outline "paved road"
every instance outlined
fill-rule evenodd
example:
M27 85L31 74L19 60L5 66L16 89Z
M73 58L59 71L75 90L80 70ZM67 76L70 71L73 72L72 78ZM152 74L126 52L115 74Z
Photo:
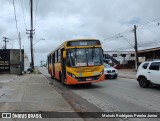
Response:
M72 87L72 90L83 97L84 98L93 103L97 105L105 111L114 111L133 112L149 112L156 111L160 112L160 94L159 96L160 91L160 87L153 87L145 89L144 89L140 87L139 86L136 80L119 78L117 80L113 79L105 80L104 82L100 83L96 83L91 86L87 87L84 87L84 88L80 86L78 87Z
M106 80L103 82L95 83L91 85L87 86L86 85L68 86L63 88L68 88L72 90L72 91L80 96L84 99L100 108L102 110L106 112L132 112L160 112L160 94L159 96L160 91L160 87L155 87L153 86L149 88L143 88L139 87L138 82L135 80L133 79L120 78L116 79L110 79ZM41 72L49 76L46 71L46 69L42 69L43 71ZM138 120L154 120L154 121L159 119L135 119Z

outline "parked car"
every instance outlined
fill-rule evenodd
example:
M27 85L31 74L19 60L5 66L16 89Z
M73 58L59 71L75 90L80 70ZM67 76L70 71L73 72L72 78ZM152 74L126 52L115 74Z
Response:
M150 86L148 85L155 84L160 84L160 60L155 60L157 61L150 61L141 63L139 67L138 68L136 76L137 80L139 83L139 84L142 88L146 88Z
M117 69L116 69L105 63L104 64L104 70L105 78L112 78L116 79L118 75L118 73Z
M113 68L117 69L121 69L124 68L123 65L118 64L118 65L113 66Z

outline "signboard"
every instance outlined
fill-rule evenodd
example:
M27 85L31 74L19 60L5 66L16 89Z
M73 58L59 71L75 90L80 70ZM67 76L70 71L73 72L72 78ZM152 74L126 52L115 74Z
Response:
M146 58L144 57L138 57L139 62L141 63L146 61Z
M10 71L10 50L0 50L0 72L3 72Z

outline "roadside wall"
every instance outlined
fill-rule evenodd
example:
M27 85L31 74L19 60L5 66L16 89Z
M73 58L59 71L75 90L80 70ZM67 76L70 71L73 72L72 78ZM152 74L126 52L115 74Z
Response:
M2 49L4 50L0 50L0 58L1 56L0 61L0 68L1 66L0 70L0 73L4 73L19 74L20 72L20 50L18 49ZM21 50L21 56L22 60L21 65L21 70L24 71L24 50Z
M16 49L12 50L14 49L10 50L10 73L16 74L20 73L20 50L18 49ZM23 72L24 70L24 50L21 50L21 54L22 61L21 65L22 63L21 68Z

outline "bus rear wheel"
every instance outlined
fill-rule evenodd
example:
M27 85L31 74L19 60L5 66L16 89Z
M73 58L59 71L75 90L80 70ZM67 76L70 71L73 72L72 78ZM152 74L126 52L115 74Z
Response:
M53 77L52 72L50 72L51 78L54 79L54 75Z

